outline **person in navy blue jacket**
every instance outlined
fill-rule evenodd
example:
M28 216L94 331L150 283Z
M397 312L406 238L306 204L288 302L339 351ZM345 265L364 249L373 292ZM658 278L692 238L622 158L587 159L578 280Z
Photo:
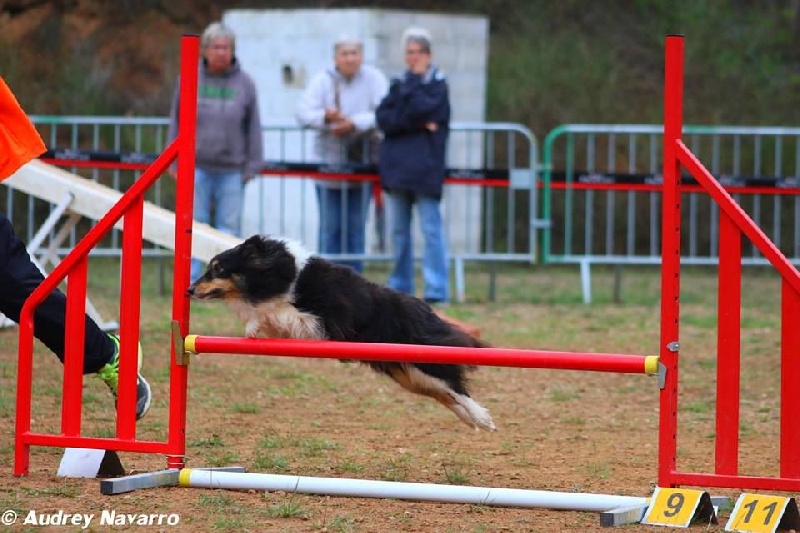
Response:
M395 290L414 295L414 250L411 227L412 208L416 205L425 244L422 263L424 286L424 299L431 304L445 304L449 301L447 248L440 210L445 174L445 154L449 130L450 110L447 82L442 72L431 63L431 35L423 28L409 28L404 32L402 40L408 69L401 78L392 81L388 95L384 98L376 111L376 121L385 136L380 151L379 167L381 184L387 195L387 205L391 222L394 263L387 285Z

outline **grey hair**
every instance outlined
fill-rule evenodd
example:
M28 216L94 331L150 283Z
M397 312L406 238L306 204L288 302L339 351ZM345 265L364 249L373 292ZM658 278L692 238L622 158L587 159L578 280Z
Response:
M409 27L403 32L401 40L402 46L405 48L410 42L419 45L425 53L431 54L431 36L429 31L420 27Z
M232 30L221 22L213 22L205 29L201 37L201 49L205 50L214 39L223 38L228 39L231 45L231 49L232 53L235 52L235 35Z
M353 35L347 34L341 34L334 42L334 54L338 51L340 47L345 46L356 46L359 50L363 50L363 42L360 38Z

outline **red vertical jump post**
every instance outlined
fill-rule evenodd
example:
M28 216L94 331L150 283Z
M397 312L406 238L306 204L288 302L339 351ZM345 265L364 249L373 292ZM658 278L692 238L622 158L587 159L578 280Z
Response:
M135 404L136 400L136 364L138 348L141 290L142 231L145 193L177 158L178 164L178 203L176 207L174 283L176 287L188 287L191 236L197 75L199 40L197 36L183 36L181 44L181 101L179 133L177 137L106 214L32 293L24 305L20 317L16 414L14 474L20 476L29 475L30 446L77 447L148 453L160 453L168 456L168 465L182 465L185 451L186 366L178 360L173 346L170 381L170 415L168 441L164 442L136 440ZM122 219L123 227L120 302L120 370L118 394L116 434L114 438L82 437L81 432L85 307L88 273L88 256L91 250ZM54 434L31 432L31 415L33 380L34 314L37 307L67 278L66 328L61 430ZM189 311L188 302L175 291L173 317L184 330L188 327Z
M171 360L170 389L170 413L167 464L168 468L185 468L185 451L188 369L183 343L184 337L189 333L190 303L186 289L189 285L192 239L197 97L199 45L199 40L196 36L191 38L184 36L183 41L188 44L182 47L179 106L179 134L180 148L177 161L177 183L176 187L174 268L173 275L172 341L170 346Z
M665 73L666 81L664 103L665 107L663 152L664 156L662 205L662 262L660 360L666 368L666 375L660 398L659 441L659 480L661 485L671 471L676 469L678 381L680 262L680 168L675 152L675 144L681 137L683 105L682 83L670 83L670 80L683 80L683 37L669 36L667 40Z
M662 242L661 362L666 368L666 377L660 400L659 443L659 486L670 487L681 485L757 490L800 491L800 425L791 421L800 408L800 396L795 389L800 376L800 330L796 325L800 315L800 275L786 258L682 142L684 55L684 40L682 36L668 36L666 40ZM680 168L685 168L720 207L716 416L715 473L680 472L677 465L679 328L681 195ZM781 304L781 366L780 477L743 476L738 474L741 352L741 241L743 234L751 241L778 272L782 279Z

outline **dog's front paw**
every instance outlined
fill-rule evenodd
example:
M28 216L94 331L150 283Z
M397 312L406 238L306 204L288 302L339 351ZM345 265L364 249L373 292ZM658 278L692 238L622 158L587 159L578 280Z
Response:
M249 321L246 323L245 336L248 338L257 338L260 330L260 323L257 321Z

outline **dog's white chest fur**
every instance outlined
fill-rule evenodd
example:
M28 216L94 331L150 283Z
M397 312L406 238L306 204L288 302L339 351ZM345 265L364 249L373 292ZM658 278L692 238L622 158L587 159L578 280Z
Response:
M311 314L299 311L290 301L289 297L285 296L256 304L251 304L241 301L228 300L228 303L233 311L246 323L245 335L251 338L262 337L275 338L325 340L324 328L318 317Z

